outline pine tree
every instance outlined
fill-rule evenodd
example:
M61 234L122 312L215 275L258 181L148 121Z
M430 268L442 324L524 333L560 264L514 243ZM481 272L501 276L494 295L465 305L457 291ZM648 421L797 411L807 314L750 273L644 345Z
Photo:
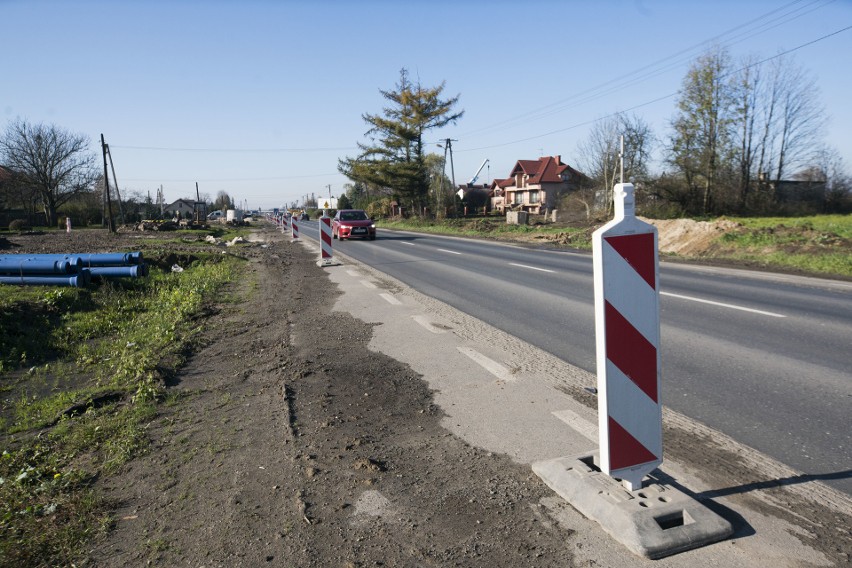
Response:
M418 211L427 201L429 182L428 170L425 160L423 135L430 130L440 128L461 118L464 112L453 110L460 96L447 99L440 98L446 83L432 88L425 88L419 82L412 82L409 78L407 69L400 70L400 79L394 90L380 90L381 95L391 103L378 114L364 114L363 119L370 127L366 134L370 143L358 143L360 154L356 158L347 157L339 161L338 170L352 180L389 189L408 207Z

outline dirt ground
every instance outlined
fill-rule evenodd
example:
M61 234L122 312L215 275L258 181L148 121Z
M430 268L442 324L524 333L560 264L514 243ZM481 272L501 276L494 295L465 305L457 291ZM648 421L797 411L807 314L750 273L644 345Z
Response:
M406 365L367 348L373 327L345 313L331 311L335 294L312 252L289 243L277 230L260 230L251 243L228 251L247 258L246 272L207 321L204 347L193 355L169 387L183 394L175 404L165 405L147 430L152 441L149 453L127 464L119 475L100 480L97 487L113 505L114 530L96 543L78 566L341 566L500 566L579 566L571 529L554 522L544 503L554 495L526 465L469 445L440 426L443 416L425 382ZM840 563L849 559L849 535L828 530L824 535L800 537ZM696 451L694 434L676 437L669 451L687 464L700 464L708 455ZM818 507L807 512L810 528L848 526L849 516ZM17 237L8 252L56 252L57 239ZM739 468L727 472L726 482L760 483L753 465L733 454L729 461ZM60 243L64 249L95 250L82 230ZM134 246L143 235L118 235L104 250ZM803 500L784 501L785 516L795 520ZM764 506L767 514L778 515L778 506ZM190 254L177 247L175 261Z
M442 415L424 382L406 366L367 349L371 326L340 313L331 313L326 276L304 249L288 244L277 231L265 231L266 246L245 246L234 252L250 259L246 273L233 291L241 300L220 305L207 323L206 346L191 359L170 387L184 393L179 403L165 407L149 429L151 451L127 465L121 473L98 484L115 508L115 526L107 538L95 543L83 566L411 566L569 566L572 558L565 531L546 523L539 500L551 492L525 467L465 444L438 425ZM54 246L49 240L33 238L19 249L47 251ZM83 231L72 235L72 248L88 246ZM114 242L132 246L135 235L123 235Z
M731 220L697 221L690 219L680 219L660 220L642 219L654 225L658 231L658 245L661 253L673 253L686 256L699 256L711 250L715 240L725 233L734 230L740 226Z

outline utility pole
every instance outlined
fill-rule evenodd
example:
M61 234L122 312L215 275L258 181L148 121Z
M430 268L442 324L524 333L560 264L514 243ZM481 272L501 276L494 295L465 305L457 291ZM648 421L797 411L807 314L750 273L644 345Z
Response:
M457 141L453 139L448 138L444 140L444 172L441 181L441 188L440 203L443 207L444 194L443 187L443 181L445 176L446 164L446 158L448 151L449 153L451 170L452 192L454 196L457 189L454 173L454 168L452 148L452 142ZM455 211L455 207L453 205L453 211ZM440 148L441 144L437 144Z
M126 222L125 219L122 202L119 190L119 185L115 174L114 163L111 155L111 151L108 144L105 144L106 152L108 156L111 169L116 192L119 209L120 218L123 225Z
M102 151L104 168L104 217L103 224L107 227L110 232L115 232L112 216L111 207L111 201L109 188L107 156L107 149L103 134L101 134Z
M446 169L446 162L447 154L449 151L451 170L451 177L453 188L453 193L454 195L457 189L455 180L452 150L452 142L457 141L453 139L448 138L443 140L444 144L437 144L438 147L444 147L444 154L443 169L441 179L440 192L438 199L437 209L439 210L444 209L444 213L447 213L443 205L444 201L444 181Z

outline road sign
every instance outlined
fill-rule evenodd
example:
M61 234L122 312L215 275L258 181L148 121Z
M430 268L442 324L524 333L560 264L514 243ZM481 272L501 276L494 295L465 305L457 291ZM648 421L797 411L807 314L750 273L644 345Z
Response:
M642 488L642 478L662 463L662 407L660 398L659 301L659 278L656 228L636 218L634 212L633 184L615 185L615 219L593 233L593 247L597 359L600 469L609 475L622 480L630 491Z

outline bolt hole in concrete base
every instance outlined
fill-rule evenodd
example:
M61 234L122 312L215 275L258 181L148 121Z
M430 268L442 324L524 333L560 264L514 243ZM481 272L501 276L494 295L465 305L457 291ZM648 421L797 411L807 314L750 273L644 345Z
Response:
M673 513L653 518L663 531L678 527L691 524L695 522L686 510Z
M599 467L595 462L595 455L590 455L579 458L579 460L587 466L588 466L591 471L600 473L602 471Z
M536 462L532 466L535 473L552 489L586 517L595 521L609 534L637 555L652 559L660 558L723 540L733 533L732 524L672 485L656 482L653 477L648 484L639 491L628 491L619 481L601 472L595 451L583 454Z

